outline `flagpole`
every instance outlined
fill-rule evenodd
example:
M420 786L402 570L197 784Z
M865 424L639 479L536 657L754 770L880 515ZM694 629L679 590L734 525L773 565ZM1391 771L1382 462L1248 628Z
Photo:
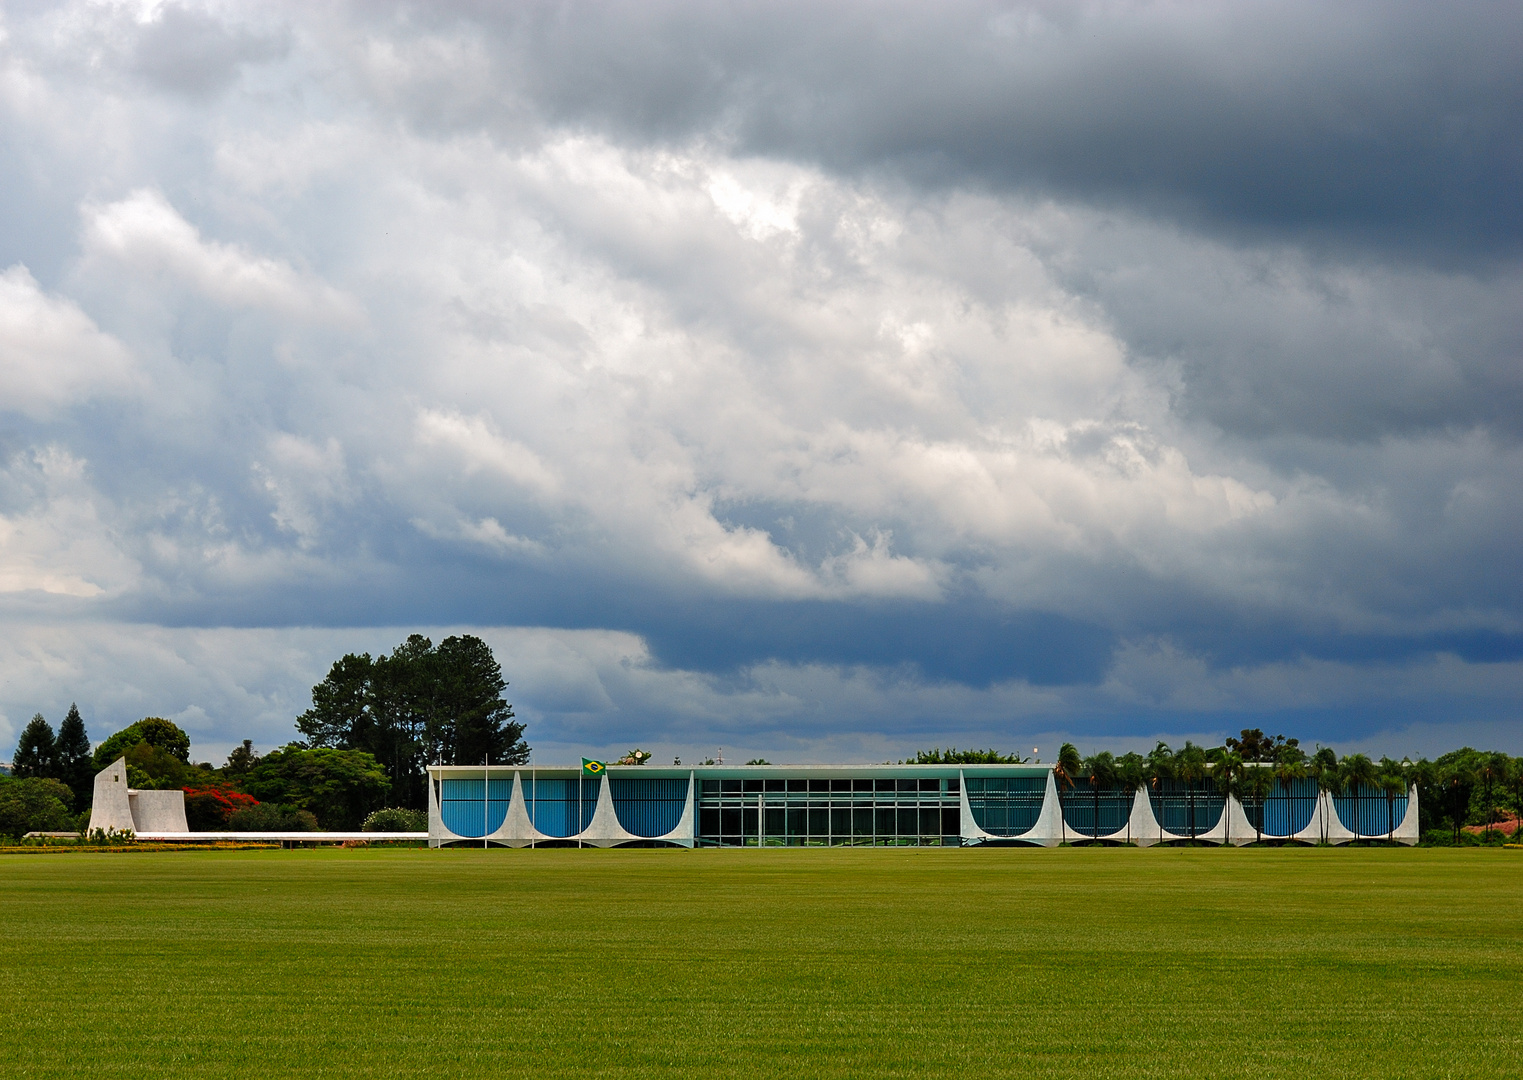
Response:
M483 822L483 848L485 851L488 847L487 835L489 831L489 762L489 753L484 756L484 798L483 809L484 813Z

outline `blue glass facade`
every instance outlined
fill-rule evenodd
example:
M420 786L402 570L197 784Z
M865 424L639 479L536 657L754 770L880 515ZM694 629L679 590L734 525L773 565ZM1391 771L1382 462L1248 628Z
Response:
M681 779L658 779L610 777L608 781L616 816L624 829L641 838L654 838L664 836L677 828L686 807L689 781Z
M585 830L590 825L599 799L602 777L574 778L542 778L531 772L523 774L525 808L530 824L545 836L553 838L570 838Z
M1381 789L1362 785L1358 791L1335 795L1333 801L1340 821L1346 829L1367 836L1379 836L1394 830L1402 821L1406 812L1408 797L1404 794L1389 798Z
M1318 798L1318 788L1316 782L1308 778L1293 779L1288 788L1277 783L1265 797L1261 806L1255 801L1251 800L1245 804L1245 811L1250 824L1266 835L1277 837L1289 836L1311 827L1315 817Z
M497 830L506 818L512 791L512 779L493 779L489 781L478 779L445 779L440 782L441 816L446 827L461 836L479 838Z
M1292 836L1302 842L1368 839L1416 842L1418 826L1407 797L1369 788L1328 798L1307 778L1271 786L1266 794L1228 800L1211 782L1152 784L1140 793L1077 784L1060 792L1050 766L704 766L692 769L611 765L598 776L574 768L431 766L430 834L432 844L565 844L601 846L668 844L703 847L1052 845L1057 843L1130 842L1145 845L1198 841L1241 843Z

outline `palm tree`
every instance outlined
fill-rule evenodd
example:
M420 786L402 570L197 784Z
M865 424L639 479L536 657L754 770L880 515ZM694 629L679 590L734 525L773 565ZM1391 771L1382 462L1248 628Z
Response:
M1494 786L1507 783L1510 761L1505 753L1492 753L1483 758L1475 773L1483 786L1487 817L1486 832L1488 840L1492 830L1494 807L1492 792Z
M1193 843L1196 835L1194 799L1195 785L1206 776L1207 762L1204 750L1187 739L1184 747L1174 757L1175 774L1179 780L1185 783L1187 796L1189 837Z
M1259 764L1245 770L1244 789L1252 799L1257 810L1255 823L1257 843L1261 843L1263 839L1264 810L1267 798L1275 785L1277 779L1271 770Z
M1305 762L1306 756L1298 747L1285 746L1277 755L1272 768L1272 773L1282 792L1286 810L1287 834L1291 833L1290 790L1293 783L1307 775Z
M1440 767L1439 780L1444 792L1444 796L1453 824L1453 839L1458 843L1466 818L1466 812L1476 780L1475 772L1470 762L1462 756Z
M1233 797L1241 792L1245 764L1241 755L1231 749L1223 749L1215 752L1212 770L1212 777L1216 787L1224 796L1224 837L1223 846L1229 846L1226 839L1230 837L1230 809Z
M1395 761L1384 755L1378 764L1376 784L1384 794L1388 810L1388 842L1394 841L1394 802L1396 797L1407 793L1407 786L1405 768L1406 763Z
M1057 785L1060 808L1060 823L1062 842L1066 844L1066 816L1064 812L1063 794L1066 789L1071 789L1082 768L1082 762L1076 747L1071 743L1063 743L1060 749L1057 762L1054 767L1054 775Z
M1147 761L1137 752L1128 752L1117 759L1116 766L1117 779L1122 789L1129 798L1127 820L1127 844L1132 843L1130 801L1135 799L1137 791L1145 785L1147 778Z
M1093 838L1098 839L1100 832L1100 816L1099 809L1101 788L1114 787L1116 778L1116 762L1110 751L1101 751L1084 760L1082 764L1083 772L1092 790L1094 798Z
M1362 788L1375 786L1378 774L1376 764L1366 755L1357 753L1343 757L1339 769L1339 777L1345 790L1352 790L1354 802L1354 831L1357 838L1363 838L1362 825L1359 811L1361 803Z
M1328 802L1331 794L1339 788L1339 772L1337 754L1330 748L1319 745L1307 770L1316 780L1319 792L1318 806L1319 810L1320 842L1324 844L1328 843L1328 819L1322 805Z
M1511 763L1510 772L1512 793L1513 791L1515 823L1512 837L1516 841L1523 838L1523 758L1514 758Z
M1152 789L1158 793L1161 799L1167 784L1175 779L1174 753L1165 742L1159 741L1153 750L1147 756L1147 773ZM1163 835L1163 815L1157 815L1160 831L1160 843Z

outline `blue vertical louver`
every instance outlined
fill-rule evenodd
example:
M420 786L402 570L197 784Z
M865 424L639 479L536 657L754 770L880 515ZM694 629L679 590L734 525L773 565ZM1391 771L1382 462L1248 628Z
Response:
M1314 821L1319 791L1316 782L1308 778L1291 780L1288 790L1277 783L1264 799L1261 811L1256 808L1249 808L1250 825L1254 823L1255 813L1262 812L1262 832L1269 837L1290 837L1310 827Z
M521 777L526 810L533 825L543 835L560 838L572 837L586 830L596 809L602 777L579 779L540 779L529 773L523 773Z
M458 835L479 838L497 830L505 820L511 797L513 780L492 778L489 789L487 783L480 779L446 779L441 782L441 818L446 828Z
M644 838L653 838L666 835L676 828L686 806L689 782L685 779L656 779L621 777L609 777L610 792L620 825L629 832Z
M1344 827L1364 837L1383 837L1400 825L1406 813L1408 796L1404 794L1388 799L1382 790L1369 786L1360 786L1357 796L1351 791L1335 795L1333 801L1340 821Z

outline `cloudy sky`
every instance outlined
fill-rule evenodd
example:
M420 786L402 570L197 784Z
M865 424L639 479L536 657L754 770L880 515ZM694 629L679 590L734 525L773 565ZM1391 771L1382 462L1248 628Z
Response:
M1523 751L1523 9L1513 5L1054 3L173 4L145 2L0 6L0 757L35 711L55 722L77 700L96 739L149 713L175 718L214 762L241 738L278 746L331 662L346 651L386 652L410 633L478 632L494 646L541 762L644 746L664 756L868 761L938 744L1129 749L1259 726L1348 749L1432 754L1466 742Z

